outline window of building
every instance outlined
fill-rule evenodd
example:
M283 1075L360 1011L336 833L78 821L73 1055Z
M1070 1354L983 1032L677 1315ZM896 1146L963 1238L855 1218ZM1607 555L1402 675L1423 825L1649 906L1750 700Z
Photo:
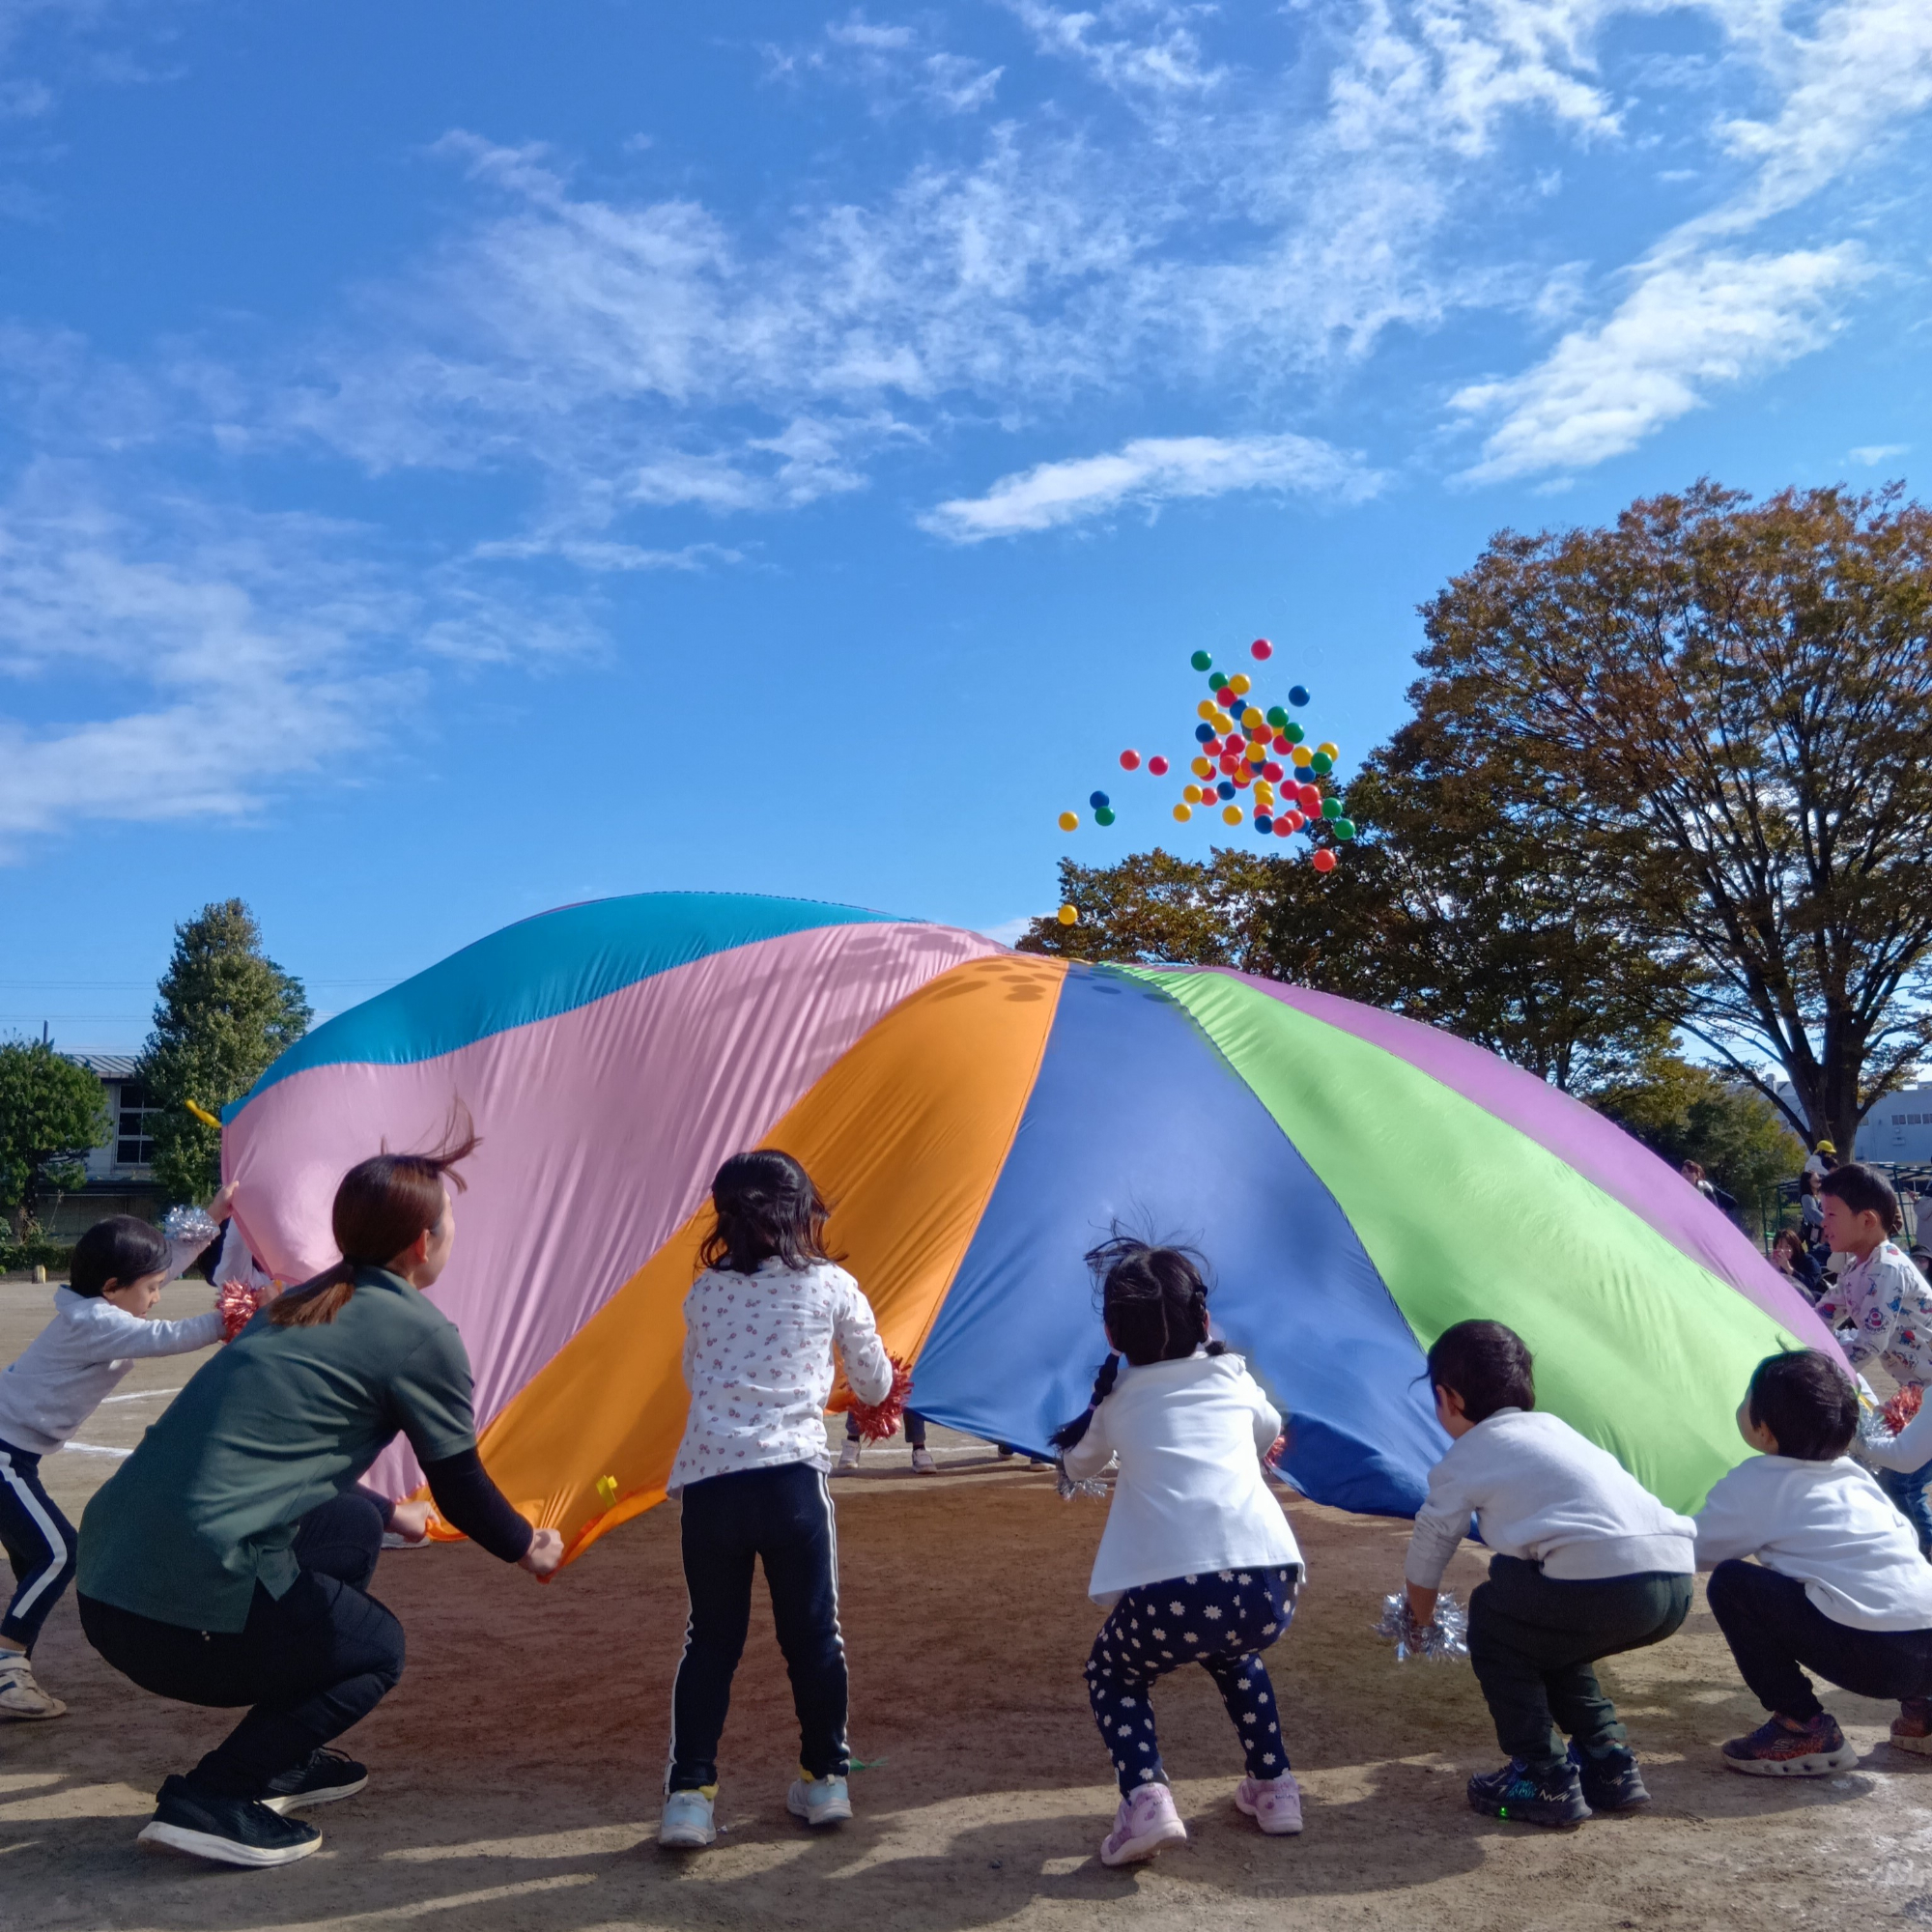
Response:
M123 1167L152 1165L155 1155L153 1122L160 1111L143 1084L129 1080L120 1085L115 1164Z

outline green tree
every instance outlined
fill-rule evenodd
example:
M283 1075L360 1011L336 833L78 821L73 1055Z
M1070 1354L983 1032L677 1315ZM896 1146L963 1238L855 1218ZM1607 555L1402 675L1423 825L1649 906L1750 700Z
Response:
M1434 757L1501 814L1539 826L1550 880L1610 896L1655 959L1682 962L1681 1024L1805 1134L1851 1146L1861 1118L1932 1044L1926 968L1932 938L1932 514L1897 495L1787 491L1761 503L1704 481L1687 493L1634 502L1610 527L1498 537L1425 609L1424 679L1410 693ZM1797 1100L1782 1102L1765 1062L1783 1069Z
M86 1154L108 1139L111 1124L100 1081L95 1074L66 1059L45 1043L18 1039L0 1043L0 1211L7 1213L14 1240L25 1241L33 1235L37 1199L81 1186Z
M299 981L263 955L258 923L240 899L208 905L178 928L172 960L158 986L159 998L142 1060L142 1075L160 1110L154 1127L156 1180L172 1203L204 1200L219 1183L219 1132L194 1117L189 1101L213 1114L246 1092L271 1062L306 1031L312 1013Z
M1590 1102L1673 1165L1696 1159L1714 1183L1733 1195L1755 1226L1770 1223L1776 1188L1798 1172L1805 1151L1777 1109L1752 1087L1673 1054L1659 1054L1632 1076L1589 1095Z
M1076 907L1078 923L1064 925L1054 917L1035 919L1016 949L1080 959L1101 959L1123 963L1210 964L1268 974L1273 969L1265 942L1270 907L1284 861L1233 848L1215 849L1206 862L1179 859L1157 847L1107 867L1085 867L1066 859L1059 866L1062 902Z

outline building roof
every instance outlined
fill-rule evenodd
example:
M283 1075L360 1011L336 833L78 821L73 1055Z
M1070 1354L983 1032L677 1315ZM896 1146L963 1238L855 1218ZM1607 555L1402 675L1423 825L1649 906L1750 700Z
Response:
M139 1078L139 1058L131 1055L80 1052L67 1052L62 1056L95 1073L103 1080L126 1081Z

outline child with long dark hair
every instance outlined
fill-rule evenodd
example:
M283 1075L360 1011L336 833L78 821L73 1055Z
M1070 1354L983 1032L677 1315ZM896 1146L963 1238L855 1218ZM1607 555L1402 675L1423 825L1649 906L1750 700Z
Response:
M1273 1690L1261 1655L1288 1628L1302 1572L1301 1552L1263 1476L1262 1458L1281 1435L1282 1419L1237 1356L1209 1337L1207 1287L1196 1260L1183 1250L1116 1236L1086 1258L1101 1281L1102 1315L1110 1350L1086 1412L1055 1434L1067 1475L1077 1481L1096 1477L1115 1457L1119 1463L1109 1514L1090 1581L1090 1595L1109 1610L1085 1666L1093 1713L1115 1767L1122 1803L1099 1855L1109 1866L1141 1861L1186 1837L1162 1768L1150 1696L1158 1678L1196 1662L1214 1679L1242 1745L1246 1773L1234 1803L1268 1834L1298 1833L1303 1821Z
M720 1168L711 1192L717 1223L700 1249L701 1269L685 1301L688 1421L667 1489L681 1501L681 1547L690 1605L685 1649L676 1675L661 1844L690 1849L713 1843L718 1749L749 1622L754 1560L762 1563L801 1729L800 1775L787 1791L788 1811L815 1828L849 1820L846 1662L838 1620L836 1533L823 1418L838 1356L858 1399L875 1405L891 1395L895 1375L858 1283L833 1260L826 1237L827 1208L803 1165L781 1151L762 1150L732 1156Z

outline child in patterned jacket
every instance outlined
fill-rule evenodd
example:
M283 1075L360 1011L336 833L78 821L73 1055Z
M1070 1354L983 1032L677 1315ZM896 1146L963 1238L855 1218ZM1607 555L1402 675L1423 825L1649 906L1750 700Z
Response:
M1841 1339L1847 1358L1856 1370L1876 1359L1904 1390L1932 1382L1932 1290L1905 1253L1889 1238L1902 1231L1903 1214L1892 1187L1871 1168L1850 1162L1826 1175L1820 1184L1826 1238L1833 1252L1850 1254L1854 1260L1816 1306L1828 1328L1847 1323L1854 1332ZM1878 1480L1915 1530L1922 1554L1932 1555L1932 1515L1925 1493L1932 1463L1908 1471L1885 1469Z
M1156 1680L1198 1662L1214 1681L1242 1745L1247 1775L1234 1792L1236 1806L1271 1836L1301 1832L1301 1808L1270 1680L1261 1656L1289 1626L1302 1575L1301 1551L1263 1476L1263 1456L1279 1438L1282 1419L1239 1358L1209 1338L1206 1284L1189 1254L1117 1236L1086 1258L1102 1282L1102 1312L1110 1349L1087 1412L1055 1434L1067 1478L1095 1479L1115 1456L1120 1461L1109 1514L1090 1582L1090 1596L1109 1609L1086 1666L1091 1708L1116 1770L1121 1803L1099 1855L1108 1866L1139 1861L1186 1837L1162 1768L1150 1694Z
M718 1748L748 1628L754 1559L763 1563L779 1642L786 1660L801 1732L800 1777L788 1788L788 1811L815 1828L849 1820L846 1662L838 1620L836 1531L823 1416L838 1354L856 1397L872 1406L891 1395L895 1375L859 1285L827 1252L825 1205L802 1164L784 1152L764 1150L734 1155L720 1168L711 1192L717 1223L699 1251L703 1267L685 1300L684 1376L691 1395L688 1419L667 1490L681 1502L681 1545L690 1606L686 1642L674 1684L671 1740L659 1843L689 1849L713 1843Z

